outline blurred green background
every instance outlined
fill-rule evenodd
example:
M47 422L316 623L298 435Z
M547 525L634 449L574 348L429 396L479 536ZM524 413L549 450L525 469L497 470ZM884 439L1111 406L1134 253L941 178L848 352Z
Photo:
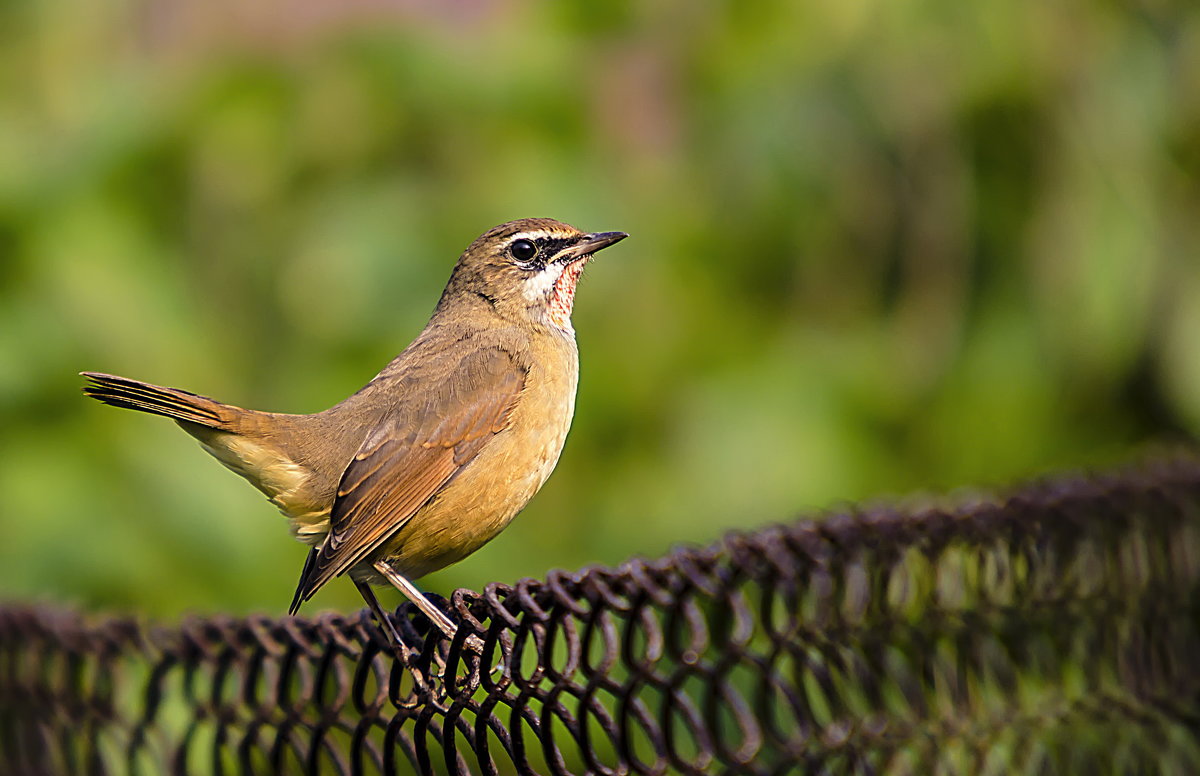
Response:
M169 422L84 401L76 371L96 369L186 388L245 406L294 412L321 410L358 388L414 336L428 316L457 254L486 227L520 216L554 216L590 230L627 230L633 237L590 266L575 311L583 369L576 422L555 476L512 527L471 559L422 581L435 592L624 559L858 499L999 483L1051 469L1114 462L1147 443L1200 437L1200 4L1183 0L1132 2L936 1L573 3L531 0L457 2L7 2L0 14L0 596L173 616L184 611L284 611L305 555L272 507ZM360 606L351 584L332 584L306 611Z

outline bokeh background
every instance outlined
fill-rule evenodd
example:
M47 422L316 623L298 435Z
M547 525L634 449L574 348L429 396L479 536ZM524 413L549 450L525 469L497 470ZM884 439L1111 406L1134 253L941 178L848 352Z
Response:
M904 0L565 3L550 0L93 3L7 0L0 8L0 596L147 613L283 611L305 555L269 504L166 420L102 407L79 396L79 369L108 371L202 392L243 406L297 412L320 410L358 388L418 332L459 252L486 227L519 216L553 216L591 230L625 229L633 237L591 265L575 313L583 366L576 421L556 475L508 531L468 561L422 581L436 592L627 558L860 499L997 484L1057 468L1103 465L1152 444L1200 437L1200 5L1187 1ZM352 585L332 584L308 609L359 607Z

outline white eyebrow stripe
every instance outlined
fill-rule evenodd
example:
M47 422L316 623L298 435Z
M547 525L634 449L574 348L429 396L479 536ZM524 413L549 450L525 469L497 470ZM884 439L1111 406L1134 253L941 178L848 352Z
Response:
M509 237L509 243L522 239L534 241L538 239L549 239L566 240L575 237L576 235L560 231L542 230L517 233Z

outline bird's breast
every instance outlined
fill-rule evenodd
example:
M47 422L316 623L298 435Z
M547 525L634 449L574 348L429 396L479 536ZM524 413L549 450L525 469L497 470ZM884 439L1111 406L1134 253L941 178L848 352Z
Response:
M551 474L560 456L573 416L578 375L578 364L572 340L569 351L533 359L525 386L508 426L494 437L436 498L423 508L381 551L378 557L387 557L403 573L413 579L463 559L498 534L533 497Z

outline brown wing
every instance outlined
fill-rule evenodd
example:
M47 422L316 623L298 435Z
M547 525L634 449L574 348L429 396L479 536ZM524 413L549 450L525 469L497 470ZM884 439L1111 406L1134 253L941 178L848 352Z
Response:
M333 577L338 576L376 550L472 460L494 435L506 428L527 374L504 349L490 348L472 353L422 395L400 396L396 410L366 440L342 475L332 510L330 534L302 574L291 612Z

